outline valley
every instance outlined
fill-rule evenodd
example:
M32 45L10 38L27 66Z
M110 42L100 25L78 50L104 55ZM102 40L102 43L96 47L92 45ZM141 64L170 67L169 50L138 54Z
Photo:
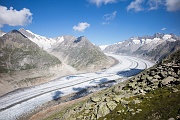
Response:
M180 0L52 0L2 0L0 3L0 120L180 120L180 23Z
M152 66L155 64L151 62L146 60L134 57L126 56L111 54L106 54L116 59L119 63L115 65L108 69L103 69L99 71L90 73L75 74L56 79L50 82L49 82L39 85L33 87L25 88L21 90L14 91L1 97L0 98L0 119L7 120L5 119L12 120L17 119L18 117L29 114L30 113L39 106L50 101L60 98L69 94L81 91L81 90L92 86L96 86L101 83L113 80L118 80L118 82L121 82L126 79L132 76L137 74L143 70Z

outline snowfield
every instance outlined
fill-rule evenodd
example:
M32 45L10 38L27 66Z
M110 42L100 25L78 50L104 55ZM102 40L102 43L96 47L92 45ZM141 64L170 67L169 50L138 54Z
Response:
M80 91L81 89L86 88L90 86L94 86L98 84L112 80L115 80L121 78L125 79L134 75L145 69L150 67L155 64L149 61L134 57L128 56L116 55L112 54L108 54L106 55L111 56L118 60L119 62L118 64L108 69L104 69L100 71L92 73L86 73L74 75L64 76L66 77L59 78L50 82L42 84L37 86L24 89L15 91L8 94L4 96L0 97L0 120L14 120L23 115L27 114L31 112L37 107L42 105L43 104L56 99L63 96Z

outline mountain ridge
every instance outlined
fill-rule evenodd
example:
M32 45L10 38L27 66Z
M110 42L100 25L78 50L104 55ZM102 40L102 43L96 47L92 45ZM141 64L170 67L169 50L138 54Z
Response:
M162 48L162 46L169 46L164 44L166 43L169 44L175 42L173 43L177 43L177 46L176 44L172 44L176 49L180 49L179 45L180 39L180 37L177 36L173 34L163 34L157 33L152 36L133 37L130 38L121 42L107 46L104 50L104 52L109 52L119 54L125 54L137 56L137 55L142 57L146 57L154 61L159 61L161 60L163 55L162 54L158 57L155 58L155 56L158 56L156 52L155 54L157 55L152 56L149 55L154 51L158 51L159 47ZM171 53L176 50L172 50L170 53ZM171 48L166 48L169 49ZM163 50L165 50L164 48Z
M51 53L57 57L61 60L70 65L76 68L77 69L85 69L86 67L89 68L93 68L97 70L99 68L103 68L107 66L109 67L110 64L112 60L105 55L100 49L99 47L92 44L86 37L82 36L81 36L77 38L73 36L65 36L64 39L64 41L58 44L53 48L50 50L50 54Z
M30 69L31 68L41 68L57 64L61 64L61 62L56 58L40 48L38 48L40 47L31 41L24 35L20 32L16 30L12 30L12 31L0 37L1 55L1 62L3 65L0 67L3 68L2 66L6 66L7 69L16 70L26 69L26 67ZM6 62L7 65L5 65Z

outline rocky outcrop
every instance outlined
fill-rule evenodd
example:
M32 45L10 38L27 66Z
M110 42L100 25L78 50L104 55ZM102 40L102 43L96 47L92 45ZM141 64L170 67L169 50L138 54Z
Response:
M169 106L176 106L180 106L179 99L180 89L180 65L179 61L180 51L178 51L170 56L169 58L163 61L159 64L151 68L146 70L132 78L108 89L100 92L101 93L96 94L88 100L75 106L64 112L64 114L61 113L61 116L59 116L59 119L63 119L67 120L71 118L75 120L81 119L81 120L104 119L138 119L142 119L141 114L144 118L153 119L169 118L170 112L166 111L169 115L166 114L162 116L163 113L159 113L162 108L162 112L165 108L176 110L178 111L178 107L169 108ZM154 106L153 103L157 103L161 101L163 105ZM178 98L170 98L167 96L175 96ZM171 99L172 99L178 103L173 103ZM170 105L167 104L167 101L171 103ZM165 98L169 98L168 100L164 100ZM156 111L156 108L158 111L154 113L153 111ZM173 56L176 56L175 59L173 59ZM177 118L180 113L177 114ZM168 60L171 59L171 61Z

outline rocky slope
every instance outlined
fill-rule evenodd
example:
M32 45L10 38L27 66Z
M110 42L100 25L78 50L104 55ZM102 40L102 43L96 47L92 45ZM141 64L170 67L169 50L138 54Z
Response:
M17 30L14 30L0 37L0 89L0 95L2 95L15 89L33 85L48 81L49 78L57 75L56 71L59 71L58 72L62 69L62 65L60 60L52 55L51 55L42 49L36 44L30 40L25 36Z
M87 100L79 102L79 103L69 106L63 110L62 110L46 119L51 120L55 119L59 120L63 119L64 120L95 120L93 119L104 120L104 119L108 120L112 119L117 120L123 119L134 120L146 119L150 120L154 119L158 120L171 119L175 120L176 119L180 119L180 100L179 102L180 96L180 50L177 51L170 56L162 61L162 62L156 65L151 68L146 70L132 78L108 89L107 89L95 94Z
M14 30L6 34L2 37L0 37L0 72L6 72L10 71L23 70L35 68L42 68L49 67L55 65L61 64L60 60L57 58L51 55L37 46L36 44L32 42L26 37L23 34L16 30Z
M122 42L116 43L118 44L109 45L109 46L105 48L104 52L110 52L118 54L138 55L139 55L155 61L159 61L165 57L170 53L172 53L177 50L180 49L180 38L172 34L163 34L157 33L152 36L135 37L131 37L131 38ZM166 47L166 49L163 48Z
M50 51L50 53L51 53L67 64L72 66L78 70L97 70L103 68L109 67L113 62L100 50L100 48L92 44L86 37L82 36L77 38L73 36L64 36L64 41L60 42L60 43L53 46L52 47Z
M98 70L102 68L105 68L110 66L110 64L113 64L113 60L104 55L105 54L100 51L100 48L94 45L87 40L87 38L83 37L76 38L76 37L68 35L66 36L61 36L54 38L49 38L42 36L36 34L28 30L22 28L18 30L24 35L29 38L32 42L36 43L39 47L43 48L43 49L59 58L63 62L64 66L65 64L73 71L79 70L88 71Z

